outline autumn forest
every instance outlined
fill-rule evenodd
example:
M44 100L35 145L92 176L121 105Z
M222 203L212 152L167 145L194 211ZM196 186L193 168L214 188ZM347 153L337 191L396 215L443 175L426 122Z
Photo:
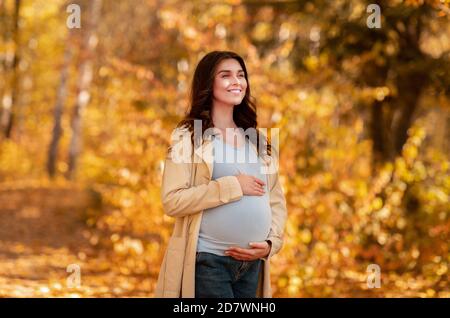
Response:
M187 111L192 75L199 60L211 50L233 50L245 58L252 95L257 103L258 127L279 128L280 179L286 198L288 214L283 249L271 259L273 297L450 297L450 156L450 0L313 0L129 0L0 0L0 297L152 297L164 252L175 220L164 214L160 192L163 167L172 131Z

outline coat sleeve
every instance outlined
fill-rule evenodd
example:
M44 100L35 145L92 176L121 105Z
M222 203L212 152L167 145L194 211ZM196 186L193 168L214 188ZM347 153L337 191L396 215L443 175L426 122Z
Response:
M190 186L192 163L179 163L173 162L168 156L165 161L162 183L161 193L164 210L167 215L173 217L182 217L190 214L194 214L206 209L216 207L231 202L242 199L243 193L239 181L235 176L224 176L208 182L208 183L195 186ZM199 165L205 163L195 163Z
M273 181L272 182L270 192L270 204L272 215L272 219L271 228L267 238L271 243L271 249L269 255L263 258L263 260L267 260L275 254L279 252L283 244L284 238L284 231L287 218L287 213L286 202L284 194L279 179L279 175L277 170L271 177ZM274 156L278 161L278 153L275 152Z

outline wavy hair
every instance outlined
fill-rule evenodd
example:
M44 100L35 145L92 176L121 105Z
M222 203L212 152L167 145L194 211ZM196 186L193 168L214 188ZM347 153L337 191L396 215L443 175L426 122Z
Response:
M204 56L200 61L197 66L194 73L190 94L190 106L185 116L176 127L181 128L187 128L191 134L192 143L194 144L194 120L202 120L202 136L199 137L203 139L203 133L208 129L214 127L211 114L213 102L213 88L215 73L220 62L226 59L234 59L239 62L244 72L247 85L245 96L239 105L234 106L233 113L233 119L236 125L245 131L249 128L253 128L257 131L256 138L256 146L258 150L258 154L261 155L259 145L262 138L266 146L267 155L271 155L271 145L269 141L257 128L257 123L256 104L253 97L251 96L247 70L243 58L234 52L228 51L212 51ZM204 140L199 141L204 143ZM250 139L253 143L255 141Z

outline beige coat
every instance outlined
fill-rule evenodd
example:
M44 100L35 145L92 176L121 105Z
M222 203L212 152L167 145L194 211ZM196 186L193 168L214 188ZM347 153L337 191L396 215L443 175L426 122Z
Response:
M167 215L175 218L175 222L172 235L169 241L161 266L154 297L187 298L195 298L195 264L197 243L203 210L214 207L241 199L243 195L239 182L235 176L227 176L212 180L213 160L213 149L211 137L207 139L203 145L195 148L194 153L194 164L187 162L179 162L180 156L192 156L192 145L187 130L176 129L173 134L171 150L166 158L163 175L161 194L164 211ZM268 189L270 189L270 203L272 214L272 225L267 239L273 243L269 256L263 259L263 264L259 279L257 297L272 298L270 278L270 258L281 249L283 242L283 235L287 214L285 199L278 177L278 171L273 170L268 175ZM263 161L266 167L275 167L278 159L277 152L272 150L272 157L265 157ZM178 157L173 156L178 153Z

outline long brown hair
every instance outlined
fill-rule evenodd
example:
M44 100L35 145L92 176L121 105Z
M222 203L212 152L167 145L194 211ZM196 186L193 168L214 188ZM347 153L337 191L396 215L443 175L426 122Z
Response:
M234 59L239 62L244 72L247 85L245 96L239 105L234 106L233 113L233 119L237 126L245 131L249 128L253 128L258 132L256 135L256 145L259 154L260 149L259 144L262 137L266 146L267 154L271 155L271 146L269 140L257 130L257 123L256 104L253 97L251 96L247 70L243 58L234 52L228 51L212 51L204 56L200 61L197 66L194 73L190 94L190 105L187 113L177 126L187 128L191 134L191 138L194 145L194 120L202 120L202 134L209 128L214 127L211 115L213 100L213 85L215 76L215 72L219 63L225 59Z

